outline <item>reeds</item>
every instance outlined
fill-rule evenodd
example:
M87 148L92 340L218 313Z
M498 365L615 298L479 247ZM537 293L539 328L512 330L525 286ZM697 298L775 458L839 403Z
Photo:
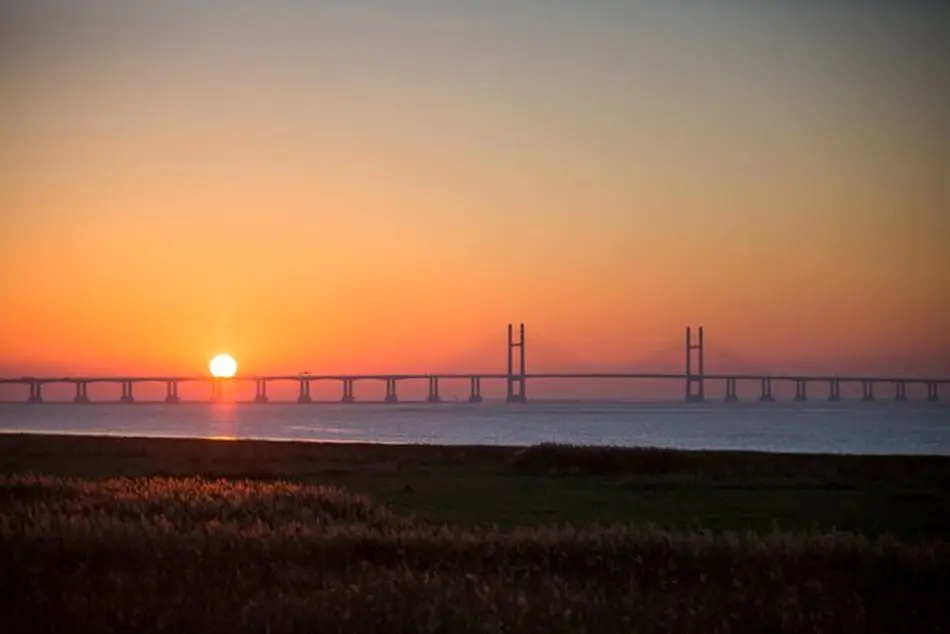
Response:
M950 586L950 544L937 540L910 543L848 534L673 534L645 527L626 526L550 527L502 532L492 528L466 530L402 518L368 500L336 488L187 478L116 479L98 482L27 476L0 477L0 600L4 631L267 632L816 632L938 632L950 619L945 603Z

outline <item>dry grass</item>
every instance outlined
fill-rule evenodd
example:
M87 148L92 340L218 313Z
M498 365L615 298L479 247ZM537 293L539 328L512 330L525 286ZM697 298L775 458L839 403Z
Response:
M331 487L186 478L148 478L89 481L20 475L0 478L0 595L5 632L84 631L187 632L748 632L939 632L950 619L944 603L950 587L950 545L940 540L905 542L843 534L679 534L632 526L535 528L503 532L491 529L466 530L404 519L362 497Z

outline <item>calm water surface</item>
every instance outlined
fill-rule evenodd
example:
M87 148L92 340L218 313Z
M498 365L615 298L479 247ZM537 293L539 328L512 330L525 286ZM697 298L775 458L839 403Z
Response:
M525 405L485 404L321 405L186 404L175 406L160 404L44 405L0 404L0 432L72 433L135 436L254 438L288 440L450 444L527 445L548 441L584 444L667 447L697 449L740 449L770 451L884 454L893 453L950 455L950 407L946 404L851 403L767 404L704 404L536 403Z

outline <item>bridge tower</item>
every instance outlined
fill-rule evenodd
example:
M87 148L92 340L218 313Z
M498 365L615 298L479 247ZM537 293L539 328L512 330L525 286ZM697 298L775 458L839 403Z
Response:
M522 322L519 326L519 337L517 341L514 340L513 324L509 323L508 328L507 357L507 403L526 403L525 378L526 371L525 344L525 327ZM515 375L514 360L514 351L517 347L519 351L519 372Z
M698 329L698 338L694 343L691 327L686 327L686 368L685 401L690 402L701 402L705 401L704 388L704 331L702 325ZM693 362L693 351L697 352L697 367L698 373L694 373Z

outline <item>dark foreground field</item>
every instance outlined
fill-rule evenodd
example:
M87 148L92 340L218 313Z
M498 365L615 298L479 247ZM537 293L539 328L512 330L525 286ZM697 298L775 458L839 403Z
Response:
M950 460L940 458L809 456L542 447L528 449L364 446L23 436L0 436L0 617L4 631L240 632L939 632L950 622L950 547L949 542Z

